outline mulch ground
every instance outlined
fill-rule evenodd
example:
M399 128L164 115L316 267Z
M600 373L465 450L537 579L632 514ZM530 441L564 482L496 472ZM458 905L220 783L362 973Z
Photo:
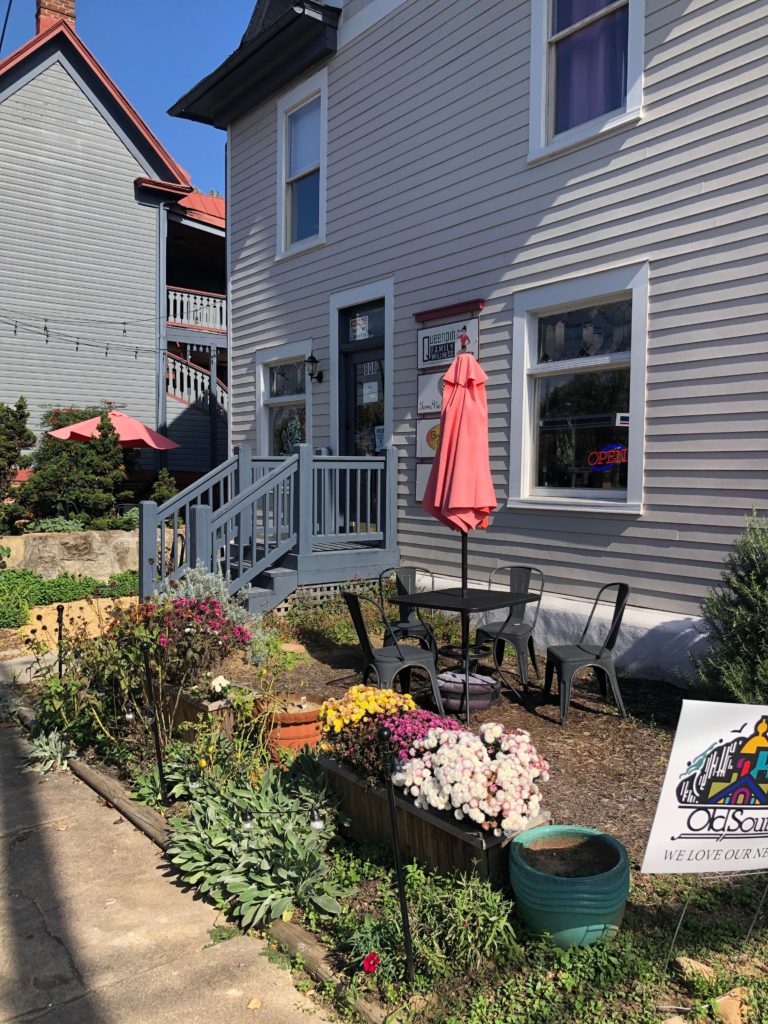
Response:
M532 684L520 703L511 691L503 691L500 702L486 712L471 714L472 727L488 720L528 731L539 751L550 763L551 780L542 785L543 803L556 822L595 827L612 834L625 844L634 862L641 860L660 792L684 691L661 681L622 680L620 686L629 717L622 720L612 702L606 704L591 677L576 683L566 726L559 726L559 704L543 702L542 687ZM355 648L338 647L328 650L313 648L291 672L281 674L279 688L284 693L302 693L318 701L340 695L360 680L361 655ZM257 685L257 672L233 659L224 668L224 674L232 681ZM428 707L428 696L421 680L415 678L413 690L418 701Z

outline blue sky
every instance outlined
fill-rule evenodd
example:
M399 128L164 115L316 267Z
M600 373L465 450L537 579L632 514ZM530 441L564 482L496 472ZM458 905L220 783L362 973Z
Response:
M169 117L165 112L170 105L236 49L256 2L251 0L76 0L76 27L79 35L175 159L189 172L196 187L207 193L212 189L224 193L224 153L225 133L210 127ZM2 53L3 58L34 35L36 0L14 0ZM0 23L5 14L7 0L0 0Z

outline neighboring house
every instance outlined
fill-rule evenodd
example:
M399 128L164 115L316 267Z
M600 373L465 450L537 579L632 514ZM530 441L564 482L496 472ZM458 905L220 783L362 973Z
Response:
M169 468L199 475L226 456L227 343L224 200L194 193L187 174L164 149L75 32L74 0L38 0L38 35L0 62L0 175L4 195L0 235L0 401L13 402L23 393L31 409L30 426L40 431L42 413L51 406L82 406L110 400L150 426L163 430L183 446L168 457ZM212 365L216 379L213 415L209 395Z
M394 443L399 452L397 536L402 559L457 577L459 540L424 514L419 506L439 413L439 376L462 328L475 338L488 383L492 469L501 506L489 530L470 537L470 573L477 580L501 563L536 565L546 573L548 638L573 634L599 584L619 578L632 586L626 634L637 639L630 660L640 670L668 669L691 638L700 599L718 580L723 558L752 506L766 507L767 375L765 316L768 117L768 6L741 0L348 0L337 3L260 0L239 49L170 111L227 130L232 356L232 437L266 456L281 454L288 426L337 455L364 454ZM313 353L323 380L304 383L301 362Z

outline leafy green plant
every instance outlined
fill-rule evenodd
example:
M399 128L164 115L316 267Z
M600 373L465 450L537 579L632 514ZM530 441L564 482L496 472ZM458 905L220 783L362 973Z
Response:
M768 525L763 517L754 512L747 518L744 531L734 542L732 549L726 559L720 583L702 602L702 615L709 644L708 652L693 659L699 683L708 690L725 692L740 702L752 704L768 703Z
M337 900L348 892L334 881L324 854L335 829L334 804L310 755L303 754L285 771L267 769L257 787L243 786L231 781L222 786L203 785L192 799L187 817L173 820L174 833L167 853L183 880L214 900L246 928L281 916L296 906L313 908L323 915L339 914L341 907ZM323 827L315 830L309 821L312 808L318 808Z
M158 473L153 483L150 495L150 499L160 505L168 501L178 493L178 487L174 478L167 468L161 468Z
M11 554L11 550L8 546L0 545L0 563L3 563L0 568L5 568L5 559L9 558Z
M85 517L73 517L61 515L57 515L31 521L25 528L25 532L29 533L76 532L87 529Z
M28 427L28 419L29 413L26 401L22 395L13 406L0 402L0 502L4 501L9 495L18 469L23 462L22 452L35 444L35 435Z
M42 733L32 738L29 742L29 750L25 758L25 771L44 773L68 770L68 762L75 754L67 739L54 730L49 733Z
M18 720L18 714L20 706L20 701L11 694L6 692L0 692L0 722L14 722Z
M86 528L100 531L119 530L131 531L137 529L139 525L139 512L138 508L133 508L120 515L111 515L96 517L91 520Z
M19 628L27 623L29 616L29 605L18 593L0 593L0 628Z
M278 629L257 626L252 632L252 637L248 653L248 662L255 667L267 667L272 673L277 674L293 670L301 657L298 653L284 650L282 637Z
M37 520L55 516L95 517L114 514L116 503L126 492L126 461L135 460L135 454L120 446L117 435L104 407L62 408L49 410L43 418L44 431L31 457L34 473L18 490L20 501ZM69 425L95 416L101 416L99 435L87 443L63 442L48 435L49 430Z

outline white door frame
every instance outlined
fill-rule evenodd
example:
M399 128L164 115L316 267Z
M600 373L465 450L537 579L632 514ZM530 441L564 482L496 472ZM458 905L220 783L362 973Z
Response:
M390 278L330 295L329 351L330 375L330 446L334 454L339 454L340 423L339 350L339 312L347 307L380 300L384 302L384 447L390 447L393 442L393 398L394 302L394 279Z

